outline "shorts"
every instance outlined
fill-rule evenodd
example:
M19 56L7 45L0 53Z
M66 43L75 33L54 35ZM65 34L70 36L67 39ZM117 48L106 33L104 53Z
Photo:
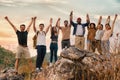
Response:
M26 59L30 58L30 53L28 47L24 47L19 45L17 48L16 58L19 58L17 59L24 57L22 58L26 58Z

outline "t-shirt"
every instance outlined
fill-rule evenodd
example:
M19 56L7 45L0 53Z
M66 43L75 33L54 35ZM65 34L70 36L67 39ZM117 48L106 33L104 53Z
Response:
M42 45L46 46L46 35L44 31L39 31L37 38L37 45L41 46Z
M62 40L70 39L71 27L69 26L67 27L61 27L62 33Z
M97 30L96 32L95 39L97 40L101 40L102 37L104 32L103 30Z
M84 33L82 25L77 24L79 25L77 25L76 35L83 35L83 31Z
M105 30L103 35L102 40L103 41L109 40L110 37L112 33L112 30Z
M87 39L92 41L96 39L95 38L96 30L94 29L88 29L88 34Z
M27 38L28 32L27 31L21 32L17 30L16 32L18 39L19 46L20 45L28 47L27 46Z

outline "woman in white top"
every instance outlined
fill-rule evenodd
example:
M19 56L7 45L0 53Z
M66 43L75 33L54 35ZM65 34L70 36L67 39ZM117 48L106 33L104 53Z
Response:
M37 71L41 70L42 65L46 52L46 35L48 31L52 24L52 19L50 19L50 23L48 27L47 27L45 31L43 31L44 27L44 24L40 24L39 27L39 29L41 30L37 31L35 26L36 18L35 16L34 18L33 27L34 31L37 35L37 48L36 46L37 50L37 54L36 65L36 69Z
M106 25L105 23L105 28L103 36L101 40L102 40L101 44L102 50L102 54L109 54L110 53L109 50L109 39L113 32L114 26L117 16L117 14L116 14L113 21L111 28L109 22L110 24L110 16L108 16L107 21Z

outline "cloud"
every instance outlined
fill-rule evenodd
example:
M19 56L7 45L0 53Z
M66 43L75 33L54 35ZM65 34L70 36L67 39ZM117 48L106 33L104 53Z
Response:
M9 6L13 7L18 6L27 6L33 4L31 5L38 4L56 4L57 3L62 4L66 4L67 2L67 0L33 0L35 1L31 0L0 0L0 5L5 6L11 7Z

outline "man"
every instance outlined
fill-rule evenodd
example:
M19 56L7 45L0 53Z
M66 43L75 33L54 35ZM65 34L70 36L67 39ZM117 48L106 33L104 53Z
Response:
M69 48L70 46L70 38L71 28L71 24L68 24L68 20L65 20L64 22L64 26L60 26L59 22L60 24L60 17L57 23L57 25L62 32L62 40L61 45L62 43L62 49L67 48L65 47Z
M9 19L7 16L5 18L12 27L16 33L17 35L19 47L18 45L17 49L16 57L15 68L17 73L18 71L18 67L19 61L21 57L22 53L23 54L25 58L29 60L30 64L31 67L32 65L32 63L30 59L30 54L27 43L27 39L28 33L32 24L33 20L33 17L29 25L25 31L25 27L27 27L23 24L20 25L20 31L15 27L17 26L13 25L13 24Z
M48 27L47 27L45 31L44 29L45 27L43 23L39 24L39 30L36 29L36 18L38 17L34 17L33 25L33 29L37 36L37 45L36 43L37 49L37 53L36 66L36 71L38 72L42 70L42 66L46 52L46 34L48 33L49 29L52 25L52 18L50 19L50 23Z
M75 47L79 49L84 49L84 44L85 40L84 36L85 32L85 27L89 25L90 21L88 13L86 17L87 19L86 18L87 23L84 24L80 22L83 20L79 17L78 19L77 17L77 23L74 23L73 20L73 10L70 15L70 20L71 24L74 28L73 33L74 36L75 34Z

